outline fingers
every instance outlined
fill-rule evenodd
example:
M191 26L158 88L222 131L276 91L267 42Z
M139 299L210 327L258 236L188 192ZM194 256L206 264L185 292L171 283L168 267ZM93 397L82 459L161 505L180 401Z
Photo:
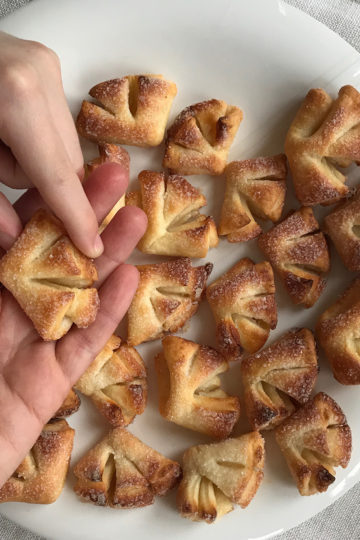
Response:
M117 267L104 283L99 291L100 301L100 308L95 321L89 328L85 329L72 328L64 338L57 343L56 352L58 361L65 375L73 386L95 357L99 353L115 330L127 311L137 287L139 277L137 269L130 265L122 265Z
M146 230L147 220L145 213L140 208L129 206L120 209L114 218L102 234L102 238L104 243L104 251L102 255L96 262L98 273L98 280L97 285L100 286L107 277L118 265L127 260Z
M1 182L15 189L21 189L31 187L31 183L17 162L11 151L4 143L0 141L0 182Z
M4 194L0 192L0 248L7 250L11 247L14 242L21 232L22 228L21 222L16 212L9 201L7 199Z

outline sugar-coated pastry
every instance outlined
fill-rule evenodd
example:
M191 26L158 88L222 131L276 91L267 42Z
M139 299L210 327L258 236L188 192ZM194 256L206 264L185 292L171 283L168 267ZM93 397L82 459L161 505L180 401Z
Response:
M277 313L275 299L275 288L273 271L270 264L266 262L255 264L250 258L243 258L228 271L207 287L206 295L215 319L218 346L228 360L235 360L241 357L243 351L253 353L260 349L265 343L268 338L271 329L275 329L277 322Z
M146 368L138 352L133 348L121 343L121 339L113 335L76 384L75 388L92 399L92 401L113 427L126 426L134 420L135 416L144 412L147 398L147 391Z
M122 165L129 173L130 163L130 157L127 151L121 147L115 144L105 144L107 143L98 145L99 152L99 156L85 164L85 179L100 166L106 163L116 163ZM125 194L124 194L103 220L99 228L99 233L101 234L119 210L121 208L125 205Z
M272 157L262 157L240 161L234 161L228 164L225 170L226 178L226 188L219 227L219 235L226 235L228 242L239 242L253 239L261 233L261 228L254 218L254 216L275 222L280 219L285 199L286 189L286 157L283 153Z
M143 209L147 216L148 222L147 230L138 244L138 248L144 253L173 256L206 257L209 247L214 247L219 243L215 224L212 218L199 213L199 209L206 204L206 198L198 189L193 187L184 177L149 171L142 171L139 176L141 191L131 192L126 195L126 205L135 205Z
M74 473L77 479L74 490L84 501L93 503L100 506L109 506L113 508L137 508L153 504L156 495L162 496L177 483L181 473L180 464L165 457L145 444L125 429L118 427L109 432L105 438L83 456L74 468Z
M174 336L167 336L162 340L163 350L155 359L155 364L158 377L159 393L159 410L163 417L181 426L221 439L229 436L240 415L240 403L237 397L229 396L222 390L219 375L229 369L228 363L220 353L211 347L205 346Z
M321 392L276 428L276 439L284 456L301 495L309 495L326 491L335 480L335 472L334 468L340 466L344 468L348 465L351 454L351 430L341 409L337 403L325 393Z
M325 237L319 229L319 225L311 208L303 207L292 213L281 222L270 230L259 237L258 244L260 248L271 263L275 271L277 271L292 301L296 304L303 304L307 308L312 306L318 299L326 284L323 274L329 270L330 266L329 252Z
M45 210L41 209L34 214L13 246L0 260L0 281L11 292L26 314L32 321L37 331L44 340L57 340L67 333L73 323L82 328L89 326L95 319L99 305L98 291L91 287L97 278L97 272L94 262L82 254L69 239L61 222Z
M50 504L57 500L62 491L68 470L73 445L74 431L64 419L55 419L45 425L38 439L25 458L12 475L0 489L0 503L7 502L22 502L38 504Z
M168 168L171 173L184 175L201 174L220 175L225 169L228 153L243 116L242 111L237 107L228 104L222 100L213 99L188 106L179 114L167 132L165 153L163 161L163 167Z
M267 429L272 429L293 413L297 404L301 405L308 401L317 379L318 369L316 347L312 332L304 328L289 331L272 344L261 351L245 358L241 365L241 375L244 392L244 400L247 414L251 427L256 430Z
M264 458L264 441L261 435L255 431L236 438L231 438L221 442L200 445L189 448L183 455L183 476L177 494L177 503L178 509L182 516L194 521L204 521L210 524L232 510L235 503L244 508L249 504L255 495L263 478Z
M189 258L181 258L157 264L141 265L137 267L140 274L140 279L138 287L128 312L128 335L127 344L135 346L143 342L161 338L167 333L177 332L197 310L205 287L206 281L212 270L212 264L208 263L203 266L193 267Z
M78 131L82 136L94 141L139 146L143 147L160 145L164 137L167 121L172 103L177 91L175 83L165 80L162 75L147 74L143 75L131 75L118 79L109 80L96 85L89 92L90 96L96 100L96 102L83 101L76 123Z
M325 233L329 235L335 246L346 268L351 271L360 271L360 189L358 189L354 196L347 201L340 204L324 218L324 224L323 229Z
M360 278L356 278L344 292L320 317L316 326L316 335L319 342L325 352L326 356L329 361L335 378L341 383L347 385L351 385L360 384Z
M337 99L333 100L323 89L311 89L305 98L292 123L286 136L285 149L292 175L297 198L304 206L311 206L317 204L327 205L332 204L346 196L348 188L345 184L346 178L337 167L347 167L353 162L360 162L360 93L353 87L348 85L341 88Z
M80 399L76 392L72 388L68 394L63 403L57 411L53 416L55 418L60 418L69 416L76 412L79 408L81 403Z

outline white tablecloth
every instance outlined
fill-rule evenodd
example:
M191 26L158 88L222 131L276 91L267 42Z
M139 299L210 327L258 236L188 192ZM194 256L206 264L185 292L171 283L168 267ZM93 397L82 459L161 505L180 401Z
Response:
M338 501L316 516L284 534L278 536L273 540L360 540L360 482ZM290 4L310 14L336 32L360 52L360 0L285 0ZM45 540L19 527L0 515L0 540ZM28 3L28 0L0 0L0 17Z

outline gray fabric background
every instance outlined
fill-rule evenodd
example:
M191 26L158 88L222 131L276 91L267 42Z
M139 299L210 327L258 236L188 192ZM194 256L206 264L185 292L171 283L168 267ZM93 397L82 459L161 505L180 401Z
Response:
M360 540L360 515L359 511L360 501L360 482L340 499L321 513L297 527L281 535L277 536L275 540ZM360 0L286 0L286 2L306 12L329 27L347 41L360 52ZM0 515L0 540L45 540L19 527ZM0 17L1 17L28 3L28 0L0 0Z

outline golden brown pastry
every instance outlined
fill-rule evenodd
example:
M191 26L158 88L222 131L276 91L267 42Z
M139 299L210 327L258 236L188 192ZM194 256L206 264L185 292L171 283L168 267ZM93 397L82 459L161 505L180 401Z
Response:
M319 231L319 226L311 208L302 207L288 216L280 223L267 232L262 234L258 240L258 245L279 275L293 303L302 304L307 308L312 306L318 299L326 284L323 274L329 270L330 266L329 250L323 233Z
M227 359L232 360L238 359L244 351L252 353L260 349L265 343L268 338L271 329L275 329L277 322L277 313L275 299L275 288L273 271L270 264L266 262L255 264L250 258L243 258L227 272L221 276L207 288L206 294L216 322L216 331L219 347Z
M98 291L91 287L97 278L97 272L94 262L82 254L70 241L62 224L47 211L40 209L34 214L15 243L0 261L0 281L11 292L44 340L57 340L67 333L73 323L82 328L89 326L95 319L99 305Z
M325 217L323 231L328 234L335 245L337 251L347 269L351 271L360 271L360 188L353 197L344 203L339 205Z
M126 426L132 422L135 416L144 412L147 398L146 368L139 354L135 349L124 344L120 346L122 340L114 334L76 384L75 388L92 399L92 401L113 427Z
M237 107L228 104L222 100L211 99L187 107L178 115L173 124L168 130L165 143L166 144L163 167L169 169L171 173L184 175L203 174L220 175L225 169L228 153L243 116L242 111Z
M360 278L356 278L344 292L320 317L316 326L316 335L319 342L325 352L326 356L330 363L334 376L340 383L348 385L360 384Z
M126 430L122 428L115 428L99 443L85 454L74 468L74 473L77 478L74 490L83 500L101 506L109 506L113 508L137 508L152 504L156 495L162 496L176 484L181 473L180 464L165 457L145 444Z
M268 219L275 222L280 219L285 199L286 189L286 157L283 153L272 157L262 157L241 161L234 161L228 164L225 170L226 178L226 188L219 227L219 235L226 235L229 242L238 242L251 240L261 233L261 228L255 220L253 215L263 219Z
M128 152L121 147L115 144L100 144L98 147L100 156L85 164L85 178L86 178L101 165L105 163L117 163L121 165L129 172L130 164L130 158ZM99 228L99 234L101 234L116 214L121 207L125 206L125 193L114 206L102 222Z
M233 510L233 504L237 504L244 508L249 504L256 493L263 478L264 458L264 440L258 432L253 432L217 443L199 445L189 448L183 455L183 475L177 495L177 506L182 516L194 521L205 521L209 524L220 518L225 514Z
M181 258L171 261L155 264L142 265L137 267L140 273L140 279L138 287L128 312L128 335L127 344L135 346L143 342L161 338L167 333L177 332L197 310L205 287L206 281L212 270L212 264L208 263L202 266L192 268L190 258Z
M131 192L126 195L126 204L138 206L144 210L148 218L148 224L146 232L138 244L138 248L144 253L173 256L206 257L209 247L214 247L219 243L215 224L212 218L199 213L199 209L206 204L206 199L202 193L181 176L168 176L163 173L148 171L142 171L139 176L141 191Z
M350 459L351 453L351 430L341 409L337 403L325 393L321 392L276 428L276 439L284 456L301 495L309 495L326 491L335 480L335 472L334 467L346 467Z
M79 408L81 403L80 399L76 392L72 388L68 394L61 406L53 416L55 418L60 418L69 416L76 412Z
M13 474L0 489L0 502L22 502L38 504L50 504L57 500L62 491L68 470L73 443L74 431L64 419L55 419L45 425L37 441Z
M303 404L307 402L316 383L318 369L316 348L314 338L310 330L304 328L289 331L271 345L259 352L244 359L241 365L241 374L244 391L244 399L247 415L251 426L254 430L271 429L278 425L286 418L292 414L296 408L295 404Z
M237 397L229 396L222 390L219 375L229 369L228 363L222 355L213 348L205 346L174 336L167 336L162 340L163 350L155 359L155 364L158 377L159 393L159 410L163 417L181 426L221 439L229 436L240 415L240 403Z
M285 152L288 158L297 198L304 206L311 206L317 204L327 205L332 204L346 196L348 188L345 184L346 178L337 167L348 167L351 163L360 161L360 93L353 87L349 85L340 89L338 98L334 100L322 89L311 89L306 96L289 129L285 143Z
M81 135L93 141L123 144L145 147L158 145L163 141L167 121L172 103L177 91L176 85L172 82L164 79L162 75L147 74L145 75L131 75L118 79L106 81L96 85L89 92L90 96L96 100L96 102L83 101L76 123L78 131Z

